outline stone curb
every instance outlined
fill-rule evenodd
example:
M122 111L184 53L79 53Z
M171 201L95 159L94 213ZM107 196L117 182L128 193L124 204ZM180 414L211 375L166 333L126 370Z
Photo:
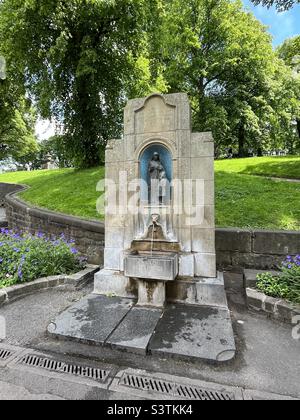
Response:
M24 215L27 215L40 218L45 220L49 220L53 223L62 224L79 228L88 231L104 234L104 222L98 221L89 220L81 218L74 216L52 211L35 206L24 201L16 195L25 190L29 188L23 185L22 186L23 188L18 191L7 194L5 198L8 205L18 206L23 211Z
M249 269L245 269L243 270L244 284L244 288L255 288L257 281L257 276L258 274L269 273L273 275L274 276L280 276L281 274L281 272L280 271L270 270L265 270Z
M71 275L63 275L51 276L43 278L38 279L34 281L5 288L0 289L0 306L5 303L6 304L15 299L21 296L32 293L39 290L51 288L64 285L73 290L79 289L81 288L94 278L94 274L99 270L99 266L93 265L88 265L85 269L81 271Z
M273 318L285 322L292 323L294 317L300 315L300 306L289 302L285 300L278 298L269 297L263 293L256 290L248 287L247 289L246 287L247 304L249 308L266 313Z

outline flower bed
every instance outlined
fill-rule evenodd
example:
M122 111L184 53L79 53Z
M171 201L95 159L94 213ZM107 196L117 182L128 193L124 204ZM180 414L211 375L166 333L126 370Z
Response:
M17 232L6 229L0 229L0 288L6 287L26 282L29 282L42 277L46 277L55 275L76 273L86 267L86 258L81 256L75 247L73 240L68 240L62 235L58 238L53 236L49 237L40 232L36 234Z
M281 270L280 275L273 275L267 272L266 273L258 274L257 279L258 280L256 286L258 290L264 293L268 296L284 299L297 304L300 304L300 255L296 255L295 257L287 256L285 260L282 263L280 269Z

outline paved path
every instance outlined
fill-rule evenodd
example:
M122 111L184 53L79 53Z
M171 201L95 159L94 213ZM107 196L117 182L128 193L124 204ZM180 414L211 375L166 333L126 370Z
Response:
M264 178L279 182L280 181L288 182L293 183L300 183L300 179L296 179L288 178L278 177L262 175L246 174L245 172L245 175L248 175L261 178Z
M116 372L127 368L144 369L148 372L162 375L169 374L191 379L256 390L258 392L265 392L300 398L300 368L299 363L300 341L292 338L292 326L273 321L260 314L248 312L242 304L242 299L240 295L231 295L231 306L234 330L238 354L234 361L221 365L213 365L205 363L197 363L177 361L171 358L161 358L154 356L137 355L106 348L89 346L82 344L55 340L45 334L48 323L59 313L86 294L92 290L90 286L83 290L74 292L69 292L59 288L39 292L35 295L27 296L6 306L0 307L0 316L5 317L7 326L7 337L3 344L8 344L32 348L60 356L71 355L76 356L79 360L93 362L109 364ZM68 382L61 384L55 378L41 379L33 378L29 381L28 372L19 370L17 365L13 370L1 368L0 362L0 381L26 387L31 393L53 394L60 397L74 399L78 398L89 399L126 398L125 394L94 387L88 388L82 385L70 386ZM132 391L127 398L139 397ZM40 388L36 389L35 383L39 383Z

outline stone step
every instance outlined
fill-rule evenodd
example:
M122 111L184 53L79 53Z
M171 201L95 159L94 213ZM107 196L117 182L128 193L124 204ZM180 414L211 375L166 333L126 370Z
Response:
M141 354L156 354L163 357L167 356L185 359L189 358L209 360L220 362L232 359L235 354L235 345L229 310L214 306L187 305L177 304L168 305L163 309L157 309L146 307L137 307L134 300L90 294L61 313L48 327L48 334L57 338L76 341L87 344L102 345Z
M218 276L215 278L195 278L191 280L187 278L179 279L172 282L168 282L166 285L167 289L167 297L169 302L185 303L188 304L206 306L214 306L223 308L227 308L227 300L224 285L224 278L222 272L218 272Z

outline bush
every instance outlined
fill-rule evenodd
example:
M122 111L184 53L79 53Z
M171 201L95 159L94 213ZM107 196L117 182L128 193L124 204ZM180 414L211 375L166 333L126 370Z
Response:
M296 255L294 258L289 256L282 262L281 267L281 272L279 276L274 276L269 273L265 273L257 275L257 288L261 291L270 296L275 297L283 298L295 303L300 304L300 255Z
M74 240L68 241L62 234L59 238L53 237L48 237L40 232L34 235L27 233L18 233L5 229L0 229L0 288L12 285L17 283L28 282L43 277L54 275L75 273L85 267L86 263L86 258L80 256L78 251L74 246Z

